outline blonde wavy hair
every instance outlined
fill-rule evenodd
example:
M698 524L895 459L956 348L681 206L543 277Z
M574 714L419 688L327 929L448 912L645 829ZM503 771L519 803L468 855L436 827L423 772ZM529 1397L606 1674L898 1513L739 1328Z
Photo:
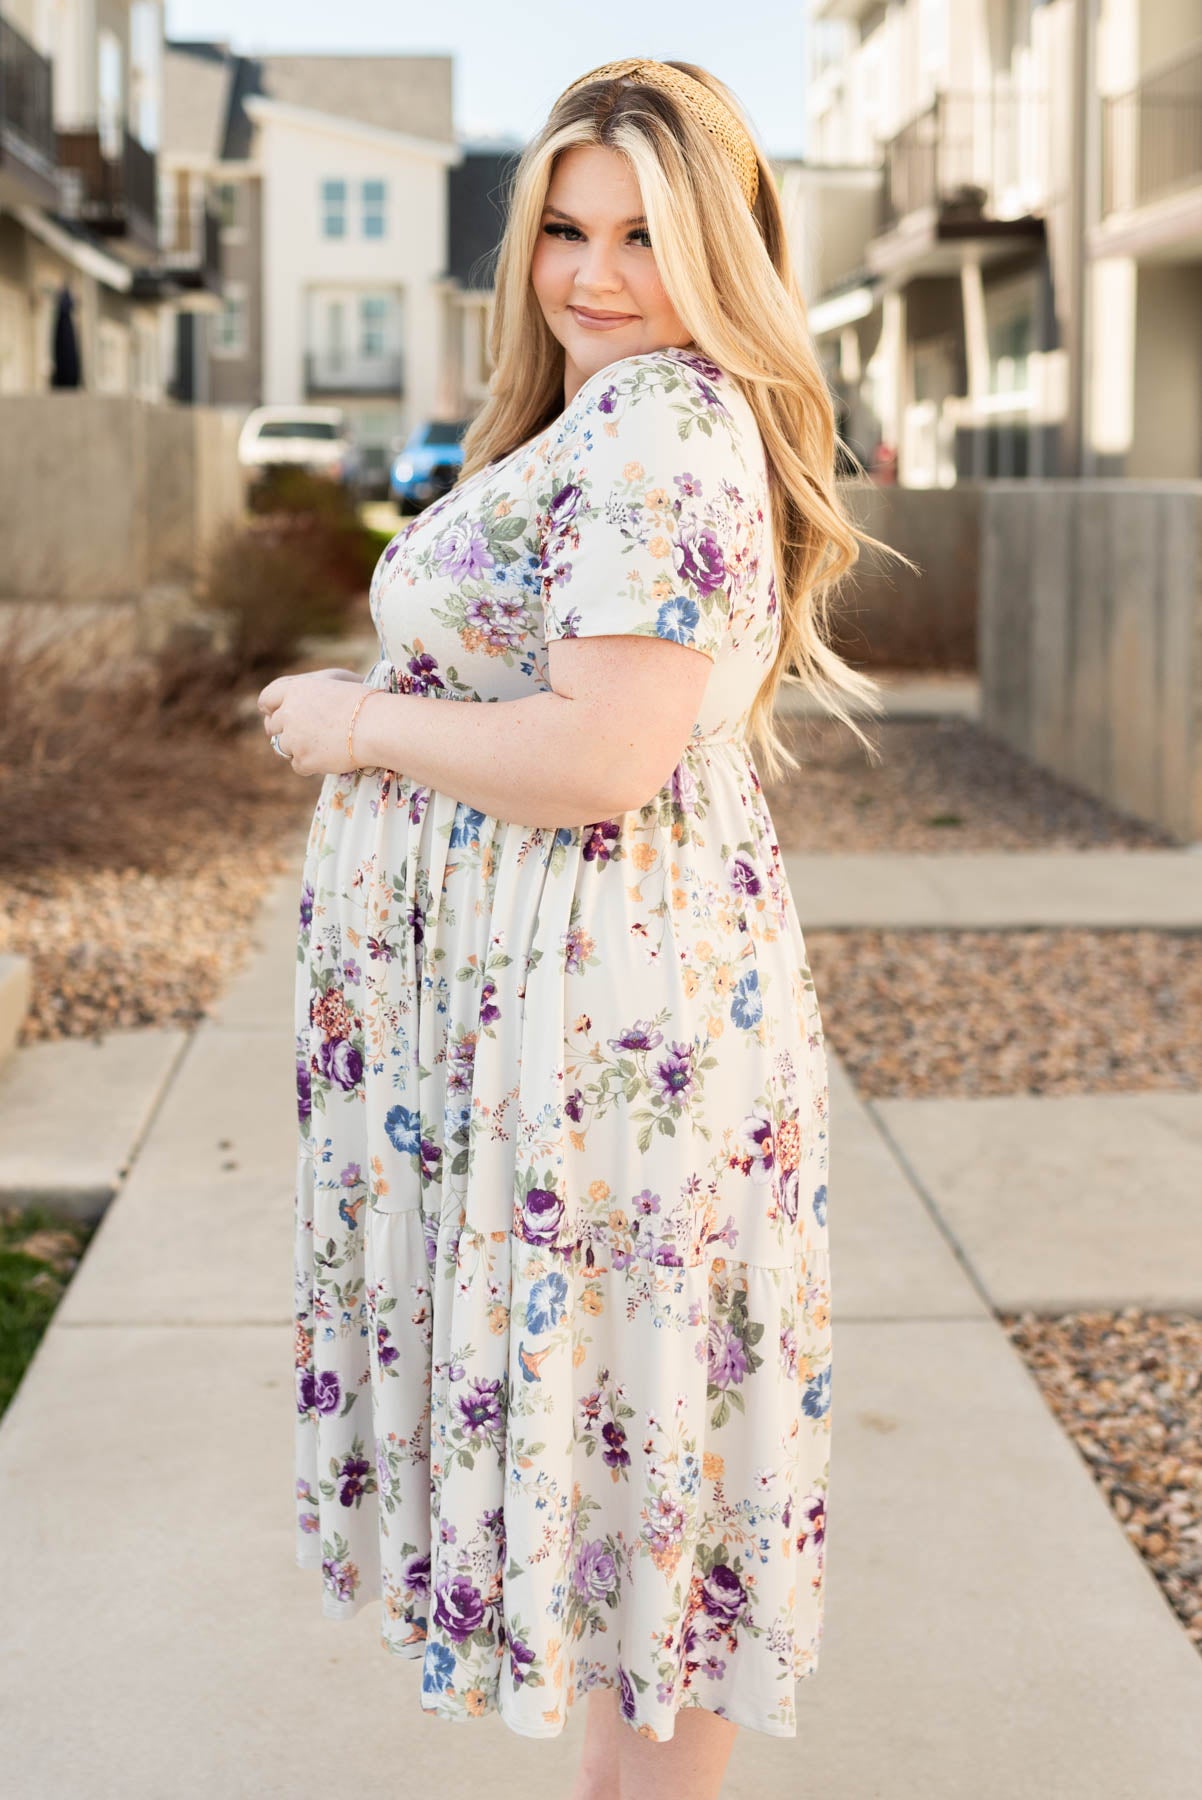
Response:
M774 725L778 692L786 682L803 687L856 734L876 762L881 755L855 722L848 700L875 714L884 710L879 683L846 663L826 642L831 598L867 543L914 566L899 552L859 529L845 511L836 488L837 427L833 399L808 329L804 302L792 263L774 175L748 128L760 171L756 204L750 209L723 149L670 93L628 75L596 79L559 96L544 125L519 156L505 185L506 224L498 255L489 346L493 367L488 398L464 435L462 481L547 429L564 407L564 352L545 321L531 282L531 265L557 155L574 146L605 146L626 155L637 178L660 281L698 351L738 382L757 418L769 467L774 568L782 620L780 647L751 707L747 734L771 780L800 764ZM678 60L668 64L709 88L747 123L728 89L704 68Z

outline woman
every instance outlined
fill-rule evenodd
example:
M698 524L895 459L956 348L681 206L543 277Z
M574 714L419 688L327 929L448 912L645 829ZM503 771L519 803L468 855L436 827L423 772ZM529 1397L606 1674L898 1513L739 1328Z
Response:
M557 1736L581 1693L590 1701L576 1799L718 1790L737 1726L795 1737L795 1683L815 1669L821 1633L831 1362L826 1204L827 1090L823 1027L751 744L770 773L795 764L772 730L773 699L791 666L860 737L841 696L875 706L875 685L836 658L819 631L827 591L859 553L834 489L833 403L809 342L772 179L725 87L696 65L633 60L597 69L565 91L517 167L498 267L490 396L467 435L461 480L386 546L371 583L382 656L365 683L343 670L271 681L260 695L265 731L301 775L323 774L304 864L297 990L299 1144L296 1228L298 1562L323 1569L323 1611L341 1619L380 1595L385 1647L422 1661L421 1708L449 1720L496 1711L520 1735Z

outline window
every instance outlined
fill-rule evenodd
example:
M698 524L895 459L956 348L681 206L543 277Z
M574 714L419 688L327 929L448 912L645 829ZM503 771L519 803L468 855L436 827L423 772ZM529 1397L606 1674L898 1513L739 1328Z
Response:
M1025 393L1029 384L1029 361L1032 344L1032 318L1030 312L1013 312L1007 317L989 324L988 331L990 362L990 391L995 394Z
M246 351L246 291L244 282L229 282L224 290L222 312L210 317L210 348L216 354L229 356L244 355Z
M921 66L923 73L938 74L946 68L948 63L948 0L923 0L920 16Z
M221 225L226 228L234 226L237 221L238 188L236 183L230 182L217 183L214 189L214 199Z
M363 358L378 358L384 354L386 347L386 329L388 314L388 302L383 296L362 296L360 302L360 351Z
M346 182L341 179L326 179L321 184L323 227L323 235L328 238L343 238L346 234Z
M122 157L125 118L122 44L116 33L102 27L97 34L97 122L101 154L111 162Z
M362 211L362 233L365 238L383 238L386 234L385 205L386 199L386 183L381 179L365 179L361 185Z

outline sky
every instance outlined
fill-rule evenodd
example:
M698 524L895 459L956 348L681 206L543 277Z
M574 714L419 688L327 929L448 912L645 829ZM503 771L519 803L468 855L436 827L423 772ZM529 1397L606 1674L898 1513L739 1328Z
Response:
M457 0L445 7L402 8L379 0L353 0L339 8L317 0L165 0L166 36L171 40L224 39L235 53L411 53L452 55L456 130L461 139L524 142L538 129L555 98L569 82L604 61L635 55L692 61L708 68L733 90L768 156L799 156L805 151L803 113L805 0L747 0L745 5L696 0L685 10L661 0L605 0L604 5L574 7L561 0L521 0L518 6L497 5L497 0Z

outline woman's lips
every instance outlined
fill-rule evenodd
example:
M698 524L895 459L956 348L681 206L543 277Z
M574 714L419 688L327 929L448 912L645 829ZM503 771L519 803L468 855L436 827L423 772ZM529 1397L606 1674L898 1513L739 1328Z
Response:
M578 322L587 328L604 330L632 322L636 315L597 316L590 314L574 306L569 309Z

